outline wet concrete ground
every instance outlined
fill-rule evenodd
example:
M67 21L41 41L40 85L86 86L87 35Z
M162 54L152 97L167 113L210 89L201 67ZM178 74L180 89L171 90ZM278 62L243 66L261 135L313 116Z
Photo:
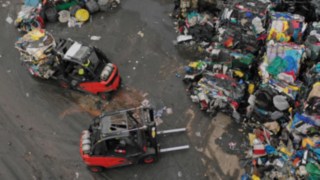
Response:
M0 61L0 141L2 145L0 149L0 179L7 179L174 179L237 179L241 174L237 155L241 154L241 142L239 128L224 115L220 115L213 120L200 112L198 107L190 101L185 92L185 88L180 78L176 76L188 59L183 59L183 54L178 53L172 42L176 36L169 14L173 6L171 0L123 0L120 8L112 13L102 12L94 15L91 22L87 23L81 28L69 28L64 24L48 24L47 29L57 37L70 38L97 46L105 52L109 58L119 66L124 85L121 92L117 93L114 101L109 104L108 108L134 105L138 104L140 100L149 99L152 105L157 109L167 106L173 109L173 114L162 116L163 123L159 126L160 130L173 128L188 127L188 133L162 137L160 140L163 147L187 144L192 145L189 150L163 154L157 163L150 165L139 165L108 170L100 174L93 174L86 169L79 154L79 140L81 131L87 128L93 115L100 113L90 101L95 101L94 97L70 91L66 91L50 84L37 81L31 78L19 61L19 54L13 47L15 42L20 35L12 24L8 24L5 20L8 15L14 18L22 2L15 0L7 7L0 7L1 22ZM101 40L97 41L89 40L92 35L102 36ZM229 148L229 142L236 142L235 149ZM143 38L137 34L140 30L144 34Z

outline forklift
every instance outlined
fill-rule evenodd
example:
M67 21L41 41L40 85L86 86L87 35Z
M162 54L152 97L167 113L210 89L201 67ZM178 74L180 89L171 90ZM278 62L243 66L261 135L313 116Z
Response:
M84 162L92 172L100 172L106 168L111 168L136 164L150 164L157 161L160 153L189 149L189 145L166 148L160 148L157 137L160 135L172 133L182 132L186 131L186 128L181 128L161 131L157 131L156 124L154 120L154 109L141 106L141 107L134 108L112 112L107 112L102 114L94 119L88 130L83 130L80 141L80 153Z
M119 89L121 85L121 79L118 67L110 61L107 57L99 48L81 43L70 39L60 39L57 43L53 37L48 31L36 29L31 31L22 37L15 43L15 47L19 50L23 64L32 76L37 79L51 80L55 81L61 88L77 90L82 92L94 94L100 96L102 100L110 99L113 92Z

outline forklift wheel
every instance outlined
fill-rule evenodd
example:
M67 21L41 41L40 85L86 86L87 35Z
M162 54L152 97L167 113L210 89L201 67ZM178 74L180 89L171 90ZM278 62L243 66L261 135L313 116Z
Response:
M87 168L89 168L91 172L98 173L103 171L103 167L97 166L90 166Z
M105 93L100 93L98 94L101 99L103 100L107 100L107 101L111 100L112 94L109 92L103 92Z
M69 88L69 84L65 81L60 81L59 83L62 88L67 89Z
M151 155L147 156L143 158L143 163L146 164L150 164L155 162L156 161L156 157Z

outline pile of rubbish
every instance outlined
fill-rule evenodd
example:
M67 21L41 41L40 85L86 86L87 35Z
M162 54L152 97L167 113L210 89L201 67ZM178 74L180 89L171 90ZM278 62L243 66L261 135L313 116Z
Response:
M69 28L70 27L80 26L89 20L91 15L99 11L108 10L114 9L119 6L121 0L25 0L24 4L21 8L15 21L15 25L18 29L20 31L28 32L35 28L44 28L47 21L48 22L54 22L67 23Z
M215 18L214 20L210 14L204 13L200 14L196 12L190 12L192 13L188 13L186 19L178 22L178 28L177 26L178 31L180 34L177 38L177 43L187 42L196 43L202 43L206 45L212 41L213 35L214 37L216 27Z
M51 67L53 66L55 59L51 51L55 48L56 44L54 37L48 32L42 29L34 29L20 38L18 40L15 44L15 48L20 52L21 59L24 64L28 64L29 71L32 73L36 73L35 76L47 79L51 77L54 72Z
M229 76L226 71L229 69L225 66L217 65L210 65L210 62L206 61L199 61L190 63L186 70L189 73L184 77L184 81L190 85L188 90L191 98L194 103L199 103L200 109L209 113L214 116L220 111L232 114L232 116L236 121L240 121L240 115L237 110L238 110L240 102L244 95L245 86L243 82L238 82Z
M225 4L219 16L210 18L214 20L214 29L209 41L198 40L195 34L183 34L193 36L187 41L196 41L194 45L202 47L207 55L199 60L191 62L185 67L185 75L183 79L188 86L188 92L192 102L199 104L200 109L204 111L209 115L215 116L217 112L222 112L230 116L244 127L248 133L248 140L250 145L246 154L246 172L241 179L316 179L320 179L320 69L320 24L311 17L306 17L307 14L317 14L310 1L303 1L300 8L297 1L277 1L271 2L267 0L253 1L239 1L230 4ZM185 14L185 22L189 22L188 17L201 17L201 13L191 7ZM300 10L302 6L306 8L310 7L309 12Z

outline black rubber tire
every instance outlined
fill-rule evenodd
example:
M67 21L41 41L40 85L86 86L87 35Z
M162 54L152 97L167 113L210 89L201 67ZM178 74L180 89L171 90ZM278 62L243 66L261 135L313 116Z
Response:
M69 89L70 87L69 83L68 82L64 80L60 80L59 82L59 86L65 89Z
M104 100L110 101L112 98L112 93L110 92L101 92L103 93L98 93L99 97L103 100L106 101Z
M144 157L143 157L140 162L143 164L151 164L157 161L157 157L154 155L148 155Z
M58 14L57 10L53 7L48 7L45 11L46 18L48 22L57 22L58 18Z
M105 169L103 167L99 166L88 166L89 170L94 173L99 173L103 171Z
M99 11L100 9L99 4L94 0L90 0L86 2L85 5L86 8L91 14Z

